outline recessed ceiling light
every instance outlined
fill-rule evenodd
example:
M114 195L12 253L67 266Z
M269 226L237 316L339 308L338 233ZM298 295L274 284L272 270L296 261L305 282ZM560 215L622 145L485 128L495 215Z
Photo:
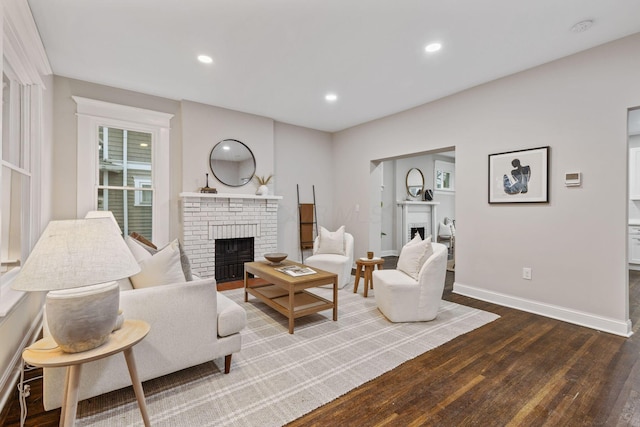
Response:
M331 102L335 102L337 99L338 98L336 94L332 93L330 93L325 96L326 101Z
M200 55L196 58L201 62L207 64L209 64L213 62L213 60L210 56L204 55Z
M575 24L573 27L571 27L570 31L576 33L580 33L586 31L592 27L593 25L593 20L585 20Z
M442 48L442 45L439 43L431 43L425 47L425 51L431 53L438 51Z

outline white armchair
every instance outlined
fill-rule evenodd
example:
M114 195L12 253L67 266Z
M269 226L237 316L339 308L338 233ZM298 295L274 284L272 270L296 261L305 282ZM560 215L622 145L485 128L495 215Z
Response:
M344 232L344 255L329 253L319 253L320 235L314 240L313 255L304 260L306 265L334 273L338 275L338 287L342 288L350 283L351 273L354 261L354 239L351 234Z
M448 251L445 245L437 243L432 243L433 253L423 264L418 274L417 280L400 270L384 269L373 271L373 282L376 302L379 309L391 322L429 321L436 317L444 289Z

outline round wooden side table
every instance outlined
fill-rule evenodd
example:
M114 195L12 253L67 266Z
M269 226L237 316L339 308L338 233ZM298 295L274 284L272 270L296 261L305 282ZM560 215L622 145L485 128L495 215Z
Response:
M356 260L356 272L354 286L354 293L357 293L358 286L361 272L362 272L364 268L364 297L368 297L368 290L369 288L373 289L372 276L373 271L376 265L379 270L383 269L384 259L377 257L371 259L365 258L360 258Z
M22 356L25 362L34 366L46 368L57 367L67 367L65 390L60 421L60 426L73 426L75 422L78 400L78 390L82 364L107 357L120 352L124 353L135 394L145 426L150 426L142 385L137 373L132 347L143 339L149 332L150 326L147 322L140 320L125 320L121 328L111 334L108 341L99 347L79 353L64 353L50 336L39 340L24 350Z

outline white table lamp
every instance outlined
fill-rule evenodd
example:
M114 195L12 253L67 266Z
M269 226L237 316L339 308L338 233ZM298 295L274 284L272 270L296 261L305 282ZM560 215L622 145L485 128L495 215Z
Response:
M12 285L13 289L25 291L50 291L46 299L46 316L51 335L63 351L74 353L88 350L104 343L113 329L118 315L119 301L119 287L115 280L128 277L139 272L140 268L120 234L119 229L109 217L76 220L54 221L49 223Z

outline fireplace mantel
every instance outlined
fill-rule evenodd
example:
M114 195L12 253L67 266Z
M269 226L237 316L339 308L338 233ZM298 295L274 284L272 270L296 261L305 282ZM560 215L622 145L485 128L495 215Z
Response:
M426 225L426 235L431 234L433 243L437 241L438 224L436 207L441 202L425 201L398 201L397 205L401 207L402 211L402 247L410 240L410 228L418 223Z
M284 196L266 195L267 196L259 195L246 194L234 193L209 193L187 192L183 192L178 195L182 198L216 198L239 199L252 199L275 200L281 200Z

